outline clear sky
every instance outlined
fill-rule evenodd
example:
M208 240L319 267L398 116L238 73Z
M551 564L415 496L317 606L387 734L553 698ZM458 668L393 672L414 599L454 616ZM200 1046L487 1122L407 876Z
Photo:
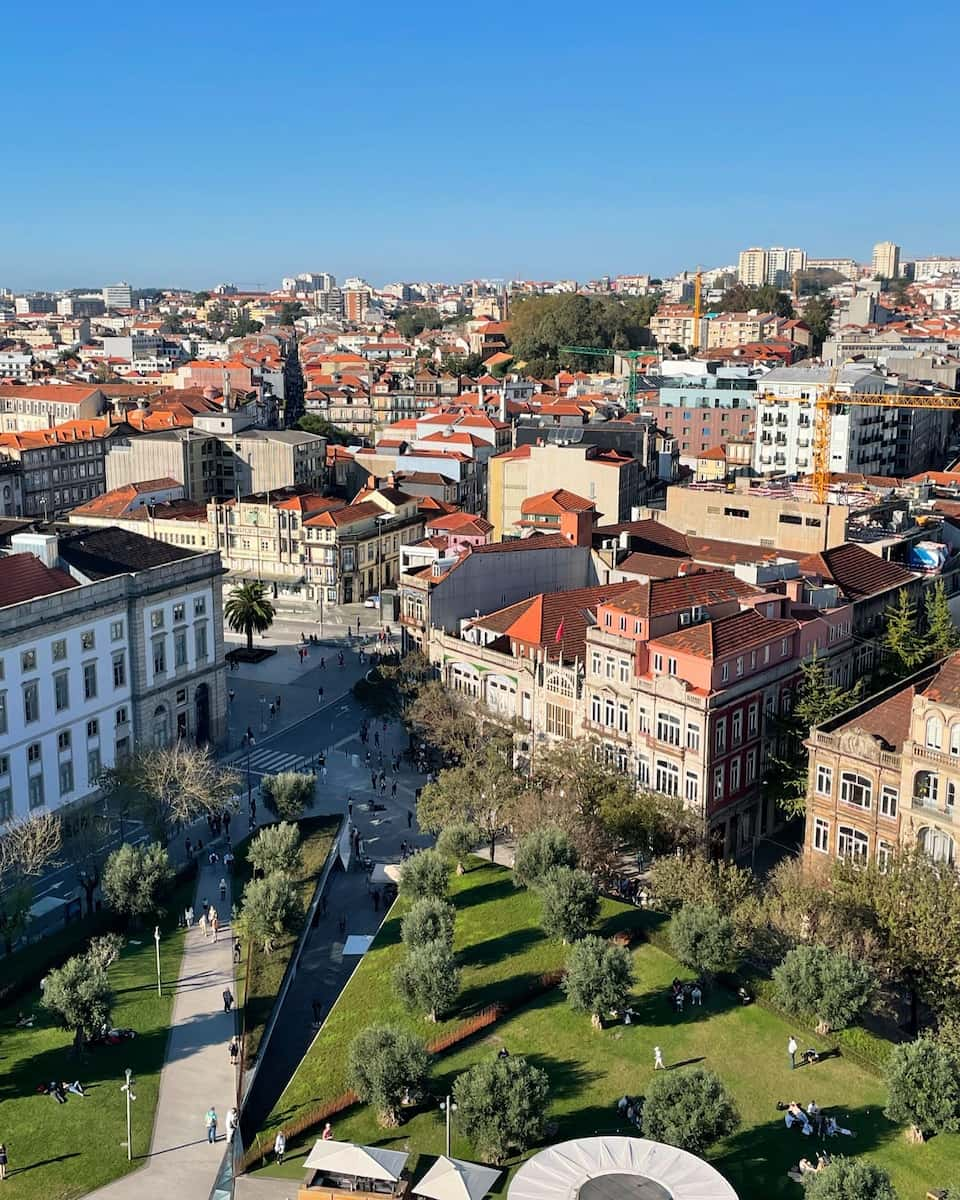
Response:
M4 103L0 213L0 285L17 288L97 285L123 278L138 286L232 282L276 288L282 275L308 269L363 275L374 281L476 277L575 278L728 263L749 245L802 246L812 255L868 257L874 241L893 239L909 254L959 253L957 122L959 105L952 55L960 25L957 8L940 0L920 9L854 0L784 4L728 2L574 4L541 0L486 3L199 0L141 4L36 2L9 6L0 43Z

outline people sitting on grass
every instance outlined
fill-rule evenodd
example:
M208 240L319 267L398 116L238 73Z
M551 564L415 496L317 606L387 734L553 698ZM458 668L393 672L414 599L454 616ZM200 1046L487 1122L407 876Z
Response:
M831 1116L826 1119L826 1124L824 1132L826 1137L844 1136L851 1137L855 1136L854 1132L848 1128L842 1127L838 1124L835 1118Z
M32 1028L34 1023L34 1019L32 1015L27 1015L21 1010L16 1021L16 1028Z
M813 1127L802 1107L796 1101L792 1101L787 1107L784 1117L786 1128L790 1129L795 1124L801 1124L803 1135L810 1136L813 1132Z
M816 1049L810 1048L803 1052L800 1059L801 1065L810 1065L818 1063L820 1060L820 1054Z

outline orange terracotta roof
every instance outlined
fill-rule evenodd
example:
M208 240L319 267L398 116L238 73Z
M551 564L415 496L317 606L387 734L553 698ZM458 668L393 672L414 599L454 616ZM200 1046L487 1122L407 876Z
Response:
M716 570L658 580L652 579L649 583L635 584L633 592L619 600L614 609L636 616L650 618L679 612L697 605L704 606L760 595L763 591L744 582L728 571Z
M0 572L0 607L17 604L80 586L78 582L61 569L48 567L30 552L9 555L3 559L3 568Z
M772 641L790 636L798 630L798 622L791 618L767 618L751 607L728 616L719 618L678 630L672 633L650 640L650 645L682 651L713 660L735 653L757 648Z
M80 404L98 392L99 388L86 385L65 385L0 385L0 399L9 398L53 402L65 404Z
M595 509L595 504L590 500L562 488L558 488L525 499L521 505L521 513L525 515L529 513L536 514L558 515L567 512L585 512Z

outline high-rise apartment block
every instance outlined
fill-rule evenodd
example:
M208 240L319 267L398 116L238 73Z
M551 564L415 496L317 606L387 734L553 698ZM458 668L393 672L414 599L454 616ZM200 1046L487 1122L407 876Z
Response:
M889 241L877 243L873 248L872 263L873 275L888 279L896 278L899 274L900 266L900 247L894 243Z
M795 272L806 268L807 260L806 252L798 248L771 247L766 249L755 247L739 252L738 277L740 282L748 286L758 286L769 284L780 287L788 287Z
M131 286L124 281L114 285L108 285L103 288L103 302L107 309L130 309L133 303Z

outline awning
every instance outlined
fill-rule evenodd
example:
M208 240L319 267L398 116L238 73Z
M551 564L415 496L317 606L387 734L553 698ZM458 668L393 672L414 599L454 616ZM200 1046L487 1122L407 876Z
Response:
M402 869L399 863L376 863L370 873L369 880L372 885L381 886L391 883L399 884Z
M634 1183L638 1194L643 1195L642 1182L660 1186L656 1190L648 1188L648 1194L658 1195L664 1192L673 1200L738 1200L736 1192L718 1171L695 1155L668 1145L640 1138L610 1136L578 1139L558 1144L534 1156L519 1168L508 1190L508 1200L567 1200L578 1195L588 1182L606 1176L614 1177L609 1183Z
M332 1140L318 1139L304 1163L305 1170L391 1182L398 1182L409 1154L402 1152Z
M466 1161L440 1156L414 1189L414 1195L429 1200L483 1200L503 1172Z

